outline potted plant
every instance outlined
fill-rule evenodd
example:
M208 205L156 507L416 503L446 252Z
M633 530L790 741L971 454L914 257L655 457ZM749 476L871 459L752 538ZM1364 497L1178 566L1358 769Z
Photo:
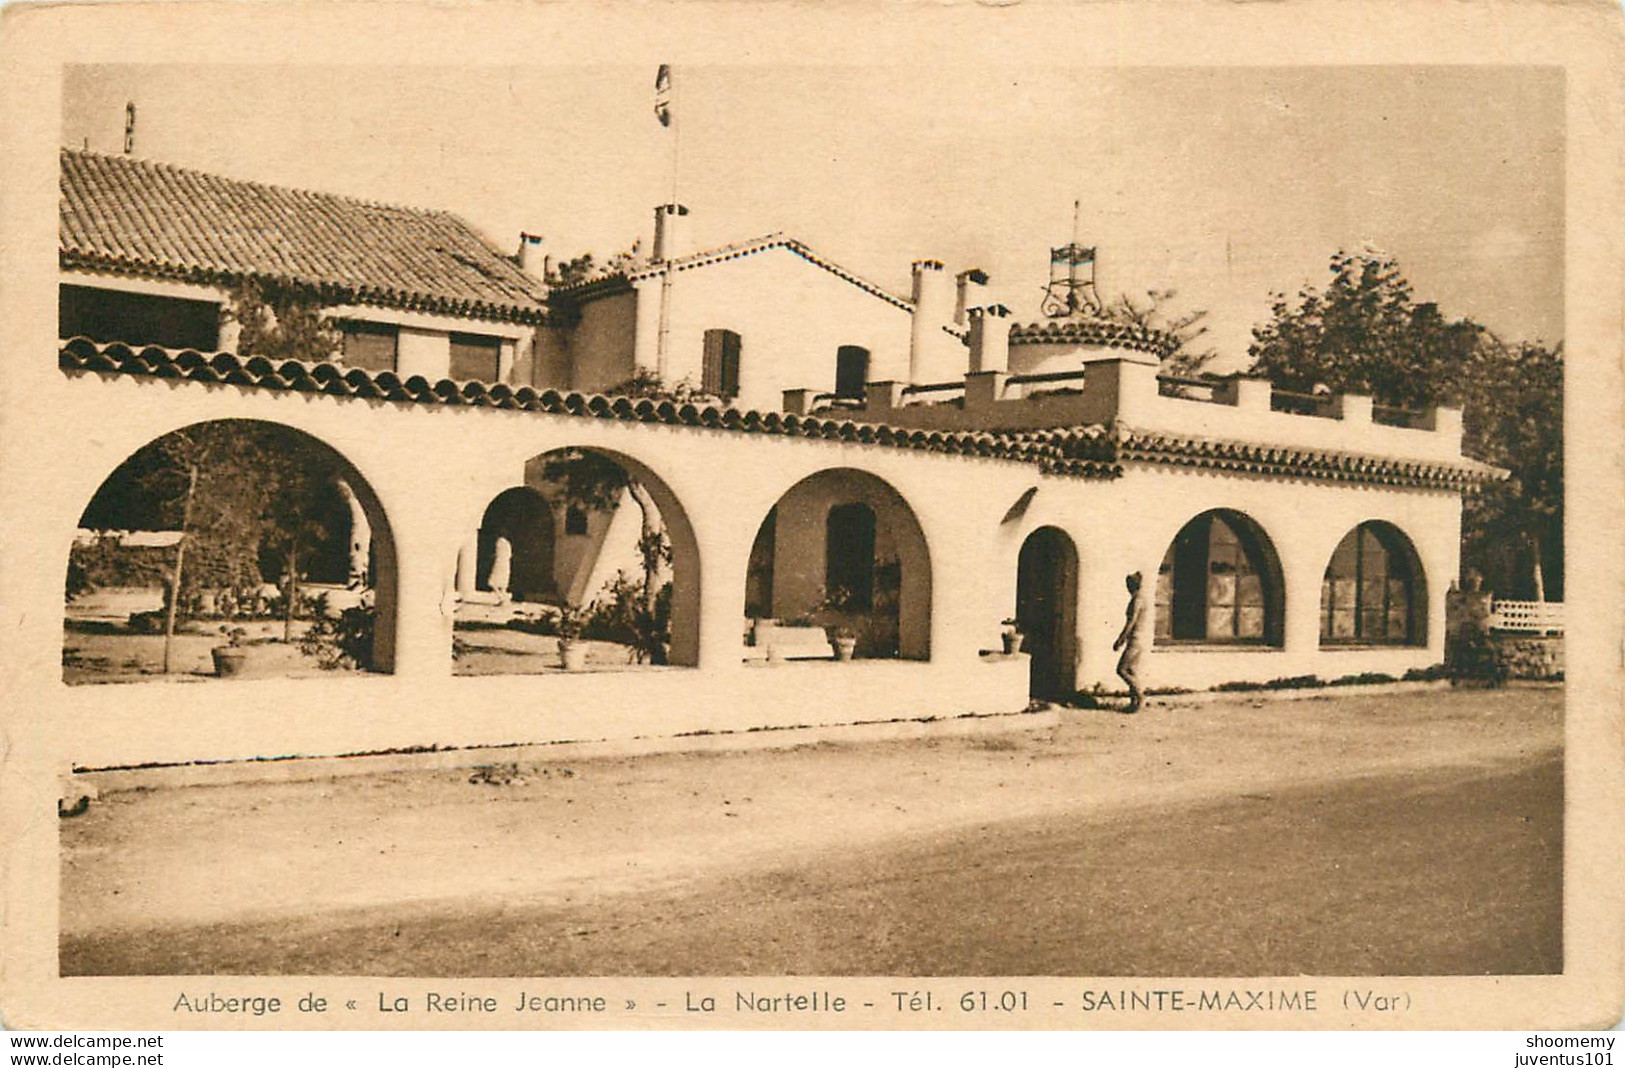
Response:
M857 632L852 623L852 618L858 607L851 591L841 585L830 590L816 611L817 617L823 622L827 639L837 661L848 661L853 659L857 642Z
M222 625L219 629L227 641L226 645L212 647L211 652L217 676L224 678L242 675L248 654L247 649L242 645L248 631L242 626Z
M586 623L588 613L585 607L566 605L560 608L557 622L558 644L562 668L567 671L580 671L585 668L587 648L580 638Z
M1014 618L1006 618L1001 623L1001 639L1003 651L1006 655L1013 655L1021 651L1024 639L1018 620Z

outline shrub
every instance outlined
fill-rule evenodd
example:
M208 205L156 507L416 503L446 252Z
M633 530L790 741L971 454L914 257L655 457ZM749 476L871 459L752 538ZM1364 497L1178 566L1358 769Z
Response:
M1453 653L1449 667L1451 684L1474 683L1496 687L1503 685L1507 678L1507 667L1498 654L1494 640L1486 633L1476 629L1467 629L1460 634L1454 644Z
M300 652L316 658L324 669L353 668L366 671L373 670L373 647L377 612L371 608L353 607L344 610L337 618L322 616L314 620L299 642Z
M669 624L673 586L668 581L657 590L652 613L647 606L643 580L629 578L625 572L620 572L608 582L593 603L581 633L587 638L614 642L632 647L635 662L666 664L670 638Z
M125 546L115 538L99 536L87 543L76 542L70 549L66 593L69 598L103 587L155 587L164 585L170 573L174 549L151 546Z
M1218 692L1245 692L1265 690L1283 690L1313 688L1325 686L1325 682L1315 675L1301 675L1275 678L1266 682L1233 681L1219 684L1212 689Z
M1326 685L1318 676L1310 675L1284 677L1273 679L1264 684L1265 689L1280 690L1314 688Z
M506 629L539 636L557 636L560 631L558 613L539 612L534 615L516 615L506 621L503 625Z
M1438 663L1422 668L1416 668L1408 669L1402 677L1402 681L1435 681L1449 677L1449 670L1444 663Z
M1362 673L1346 675L1330 681L1327 685L1332 686L1344 686L1392 683L1398 681L1394 676L1379 672L1362 672Z

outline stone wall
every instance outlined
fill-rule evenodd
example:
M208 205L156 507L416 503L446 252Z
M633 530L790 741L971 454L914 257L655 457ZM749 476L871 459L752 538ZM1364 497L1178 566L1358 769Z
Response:
M1547 679L1561 677L1565 672L1564 639L1560 636L1552 637L1500 634L1492 636L1499 662L1506 668L1508 677L1515 679Z

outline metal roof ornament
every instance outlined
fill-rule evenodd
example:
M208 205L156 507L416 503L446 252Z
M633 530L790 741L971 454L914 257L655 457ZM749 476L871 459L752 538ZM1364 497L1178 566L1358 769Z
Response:
M1050 319L1077 319L1098 317L1105 311L1095 286L1096 248L1083 246L1078 242L1079 201L1074 201L1073 239L1068 245L1050 249L1050 275L1041 306L1042 313Z

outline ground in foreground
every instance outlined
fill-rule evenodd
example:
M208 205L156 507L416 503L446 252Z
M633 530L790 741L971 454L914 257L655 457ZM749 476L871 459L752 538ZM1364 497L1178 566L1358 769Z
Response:
M63 974L692 975L715 974L1518 974L1561 970L1561 690L1518 690L1162 705L1137 718L1080 713L1057 728L996 736L813 746L795 750L588 760L519 767L513 777L427 770L311 783L198 787L112 795L63 828Z

